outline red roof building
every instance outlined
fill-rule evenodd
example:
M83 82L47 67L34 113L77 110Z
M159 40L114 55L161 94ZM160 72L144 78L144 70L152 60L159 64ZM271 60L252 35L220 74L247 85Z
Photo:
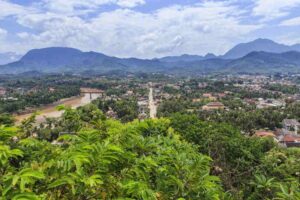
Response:
M274 132L270 131L261 130L257 131L256 131L254 135L254 136L259 137L271 137L275 138L275 136Z
M209 103L202 107L202 110L210 111L211 110L224 110L225 108L224 104L220 102L213 102Z
M284 135L282 139L281 138L280 143L286 146L287 147L300 147L300 136L293 135L291 134L286 134L288 135Z

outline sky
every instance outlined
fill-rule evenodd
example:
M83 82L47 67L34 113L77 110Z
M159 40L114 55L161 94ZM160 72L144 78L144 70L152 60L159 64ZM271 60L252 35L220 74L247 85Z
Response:
M253 40L259 38L267 38L283 44L291 44L300 43L300 0L0 0L0 53L9 52L15 52L19 54L25 54L29 49L57 46L78 48L84 51L96 51L112 56L127 57L150 58L184 54L203 55L210 52L218 55L223 54L236 44Z

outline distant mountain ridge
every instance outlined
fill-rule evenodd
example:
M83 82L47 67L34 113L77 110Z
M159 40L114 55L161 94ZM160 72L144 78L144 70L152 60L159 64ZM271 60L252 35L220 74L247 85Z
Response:
M159 60L163 62L183 62L181 61L188 62L197 61L216 58L218 57L211 53L206 54L208 55L202 56L196 55L192 55L184 54L180 56L171 56L160 58Z
M290 46L282 44L280 44L268 39L258 39L248 43L242 43L235 46L222 56L222 58L227 59L235 59L243 57L252 52L257 51L261 51L273 53L281 53L291 51L299 51L300 53L300 44L298 44Z
M260 39L262 38L246 43L242 43L235 46L231 49L221 56L217 56L213 54L209 53L205 56L191 55L186 54L179 56L171 56L160 58L161 61L171 62L184 61L197 61L201 60L217 58L228 59L235 59L243 57L252 52L257 52L261 51L273 53L282 53L292 51L299 51L300 53L300 44L297 44L289 46L288 45L280 44L268 39Z
M229 72L240 73L280 73L284 73L288 72L291 73L295 73L300 72L300 52L294 51L280 53L260 52L252 52L245 56L244 57L233 60L225 66L225 71Z
M50 73L59 73L63 72L80 73L89 71L103 73L114 71L129 72L148 72L177 74L182 75L186 74L194 75L206 73L251 73L300 72L300 45L289 46L276 43L270 40L263 39L259 39L251 42L240 44L231 49L223 56L216 56L213 54L208 54L204 56L191 55L171 56L155 59L121 58L109 56L101 53L93 52L84 52L77 49L64 47L53 47L41 49L35 49L30 51L26 54L18 61L6 65L0 66L0 74L20 73L24 73L32 71Z
M93 52L83 52L77 49L64 47L51 47L49 48L37 49L31 50L26 54L18 61L2 66L0 66L0 73L23 73L28 71L47 72L80 72L88 70L92 70L102 72L106 72L115 70L128 71L136 71L139 66L142 66L143 68L147 68L155 70L156 66L161 67L161 64L159 60L149 60L133 58L129 58L125 59L114 57L108 56L101 53Z

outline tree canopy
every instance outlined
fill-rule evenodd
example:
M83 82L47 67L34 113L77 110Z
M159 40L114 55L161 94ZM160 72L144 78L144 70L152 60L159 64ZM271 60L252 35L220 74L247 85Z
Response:
M176 200L191 199L212 200L247 199L251 200L270 199L298 200L300 195L299 186L299 163L300 154L299 149L281 149L272 140L249 137L242 135L238 129L224 123L206 122L193 115L176 114L169 118L153 119L142 121L137 120L127 123L107 118L95 105L91 104L77 109L59 106L59 110L64 110L62 117L58 119L48 119L43 124L37 125L35 121L35 115L23 122L20 127L0 125L0 191L2 195L1 199L13 199L17 200L30 199L127 199L163 200L172 199Z

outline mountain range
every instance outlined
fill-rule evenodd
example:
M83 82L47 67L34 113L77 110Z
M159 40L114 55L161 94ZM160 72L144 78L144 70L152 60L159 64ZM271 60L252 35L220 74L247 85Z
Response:
M104 73L113 71L132 72L151 72L187 75L196 75L206 73L273 73L281 72L288 73L300 72L300 44L291 46L280 44L268 39L258 39L248 43L238 44L222 56L217 56L213 54L208 54L205 56L191 55L173 56L151 59L125 58L112 57L101 53L93 52L83 52L77 49L62 47L52 47L48 48L31 50L19 60L5 65L0 66L0 74L22 73L33 71L49 73L52 72L58 73L65 72L77 73L92 72Z

